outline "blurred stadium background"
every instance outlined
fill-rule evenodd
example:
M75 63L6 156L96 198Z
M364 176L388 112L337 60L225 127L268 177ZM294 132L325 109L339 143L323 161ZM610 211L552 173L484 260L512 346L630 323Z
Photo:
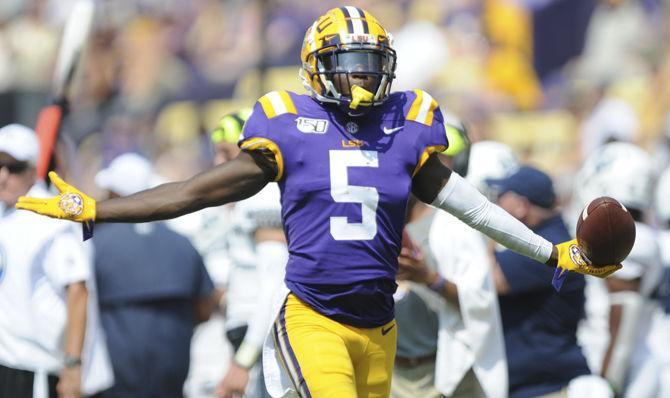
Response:
M469 125L474 140L489 138L509 143L523 159L552 172L563 195L570 191L571 176L580 165L583 154L610 137L632 141L656 154L660 170L666 163L670 128L666 115L670 104L670 66L668 33L669 1L660 0L371 0L351 2L373 13L395 36L399 68L394 90L422 87L436 96L444 108L462 117ZM342 2L297 0L130 0L122 1L100 0L93 34L63 132L71 139L71 162L82 164L74 178L84 191L96 192L92 182L95 172L119 154L133 149L149 156L167 180L185 178L209 165L212 153L206 136L225 112L249 105L264 92L279 88L303 92L298 76L299 51L305 28L320 14ZM0 126L16 121L33 127L40 107L46 104L62 27L73 0L3 0L0 4Z

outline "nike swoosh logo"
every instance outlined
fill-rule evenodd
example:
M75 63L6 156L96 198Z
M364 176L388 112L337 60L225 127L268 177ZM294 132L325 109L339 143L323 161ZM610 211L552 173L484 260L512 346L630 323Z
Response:
M391 128L383 127L383 130L384 134L389 135L394 133L404 128L404 126L399 126L401 127Z
M382 335L385 335L394 328L396 324L395 323L389 327L386 329L385 329L382 327L381 331Z

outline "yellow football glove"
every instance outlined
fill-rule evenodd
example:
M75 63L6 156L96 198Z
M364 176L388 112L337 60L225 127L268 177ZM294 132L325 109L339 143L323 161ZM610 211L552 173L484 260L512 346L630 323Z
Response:
M36 213L54 218L70 220L80 222L91 222L95 221L96 213L96 204L95 200L62 180L54 171L49 172L49 177L60 192L60 195L50 198L37 198L21 196L15 206L18 209L28 210Z
M594 266L579 246L577 240L573 239L556 245L558 253L557 267L570 271L603 278L622 268L621 264L601 266Z

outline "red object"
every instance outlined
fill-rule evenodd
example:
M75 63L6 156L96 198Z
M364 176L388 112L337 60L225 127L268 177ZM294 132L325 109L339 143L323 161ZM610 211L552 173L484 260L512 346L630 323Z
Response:
M577 224L576 233L578 243L595 266L619 264L628 256L634 244L636 233L634 220L625 207L615 199L608 197L599 197L590 202L585 208L581 214Z
M51 105L42 109L39 113L35 129L39 142L39 155L37 167L38 178L44 179L49 171L49 165L54 152L63 114L62 108L58 105Z

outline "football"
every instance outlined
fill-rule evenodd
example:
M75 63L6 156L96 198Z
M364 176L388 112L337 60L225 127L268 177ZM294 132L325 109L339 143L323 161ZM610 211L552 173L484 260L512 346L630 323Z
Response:
M634 244L636 233L634 220L623 204L610 197L600 197L591 201L582 212L577 223L576 234L579 245L585 252L587 256L595 266L619 264L628 256Z

